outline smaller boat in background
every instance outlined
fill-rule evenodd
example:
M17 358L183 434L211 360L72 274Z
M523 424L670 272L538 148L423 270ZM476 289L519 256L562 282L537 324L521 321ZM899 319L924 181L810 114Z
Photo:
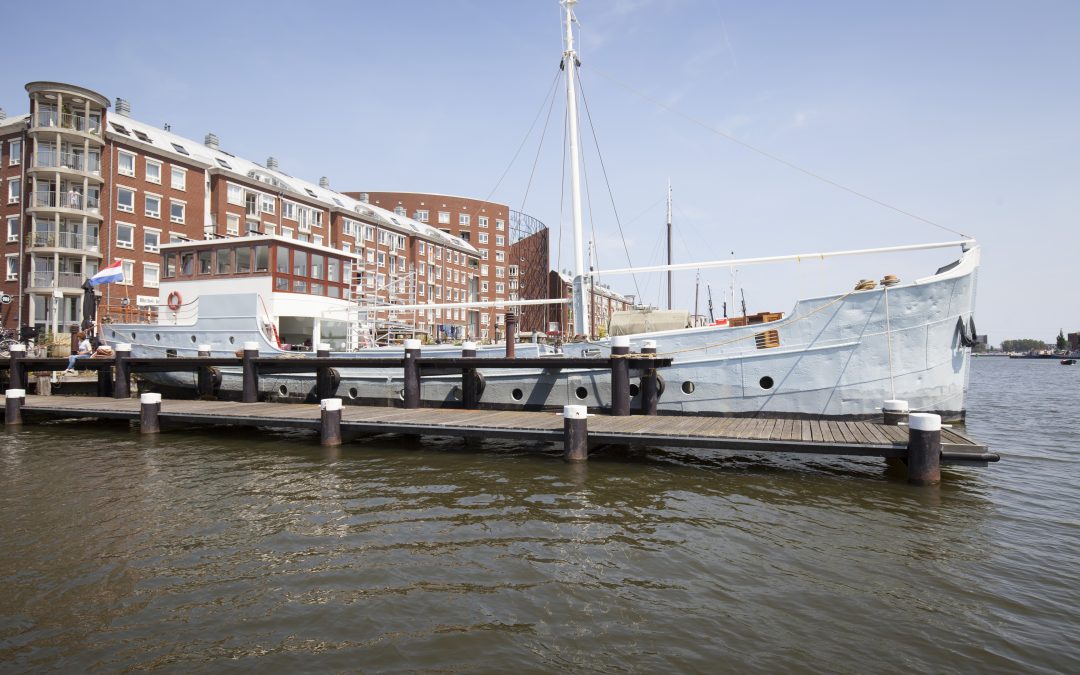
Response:
M1061 365L1075 365L1077 360L1074 358L1065 358L1067 359L1062 359L1060 362Z

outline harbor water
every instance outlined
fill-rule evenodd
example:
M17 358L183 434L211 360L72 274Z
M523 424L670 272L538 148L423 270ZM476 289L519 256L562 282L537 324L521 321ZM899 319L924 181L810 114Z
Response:
M0 455L0 670L7 672L165 670L358 671L651 671L662 669L703 672L1080 672L1080 430L1076 423L1080 368L1039 361L983 358L974 360L967 432L1004 456L996 466L946 468L941 487L917 488L887 473L882 460L657 450L630 459L602 455L581 466L561 463L556 447L490 441L478 451L455 440L366 439L328 452L310 433L226 429L174 431L147 440L123 424L69 422L32 425L4 435Z

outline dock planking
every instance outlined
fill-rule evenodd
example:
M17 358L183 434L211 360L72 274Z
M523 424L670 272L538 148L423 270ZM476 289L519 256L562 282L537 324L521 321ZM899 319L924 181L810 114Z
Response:
M626 416L590 415L589 442L595 444L667 446L752 451L895 457L905 457L908 439L906 428L863 422L777 418L737 418L690 416ZM555 412L447 409L411 409L369 406L346 406L342 409L341 428L360 432L497 438L557 442L563 439L563 417ZM319 429L321 411L318 405L288 403L182 400L163 400L158 418L169 428L195 424ZM93 397L26 396L22 409L25 414L49 418L84 418L140 420L139 399L105 399ZM942 429L943 462L976 464L997 459L985 447L953 429Z

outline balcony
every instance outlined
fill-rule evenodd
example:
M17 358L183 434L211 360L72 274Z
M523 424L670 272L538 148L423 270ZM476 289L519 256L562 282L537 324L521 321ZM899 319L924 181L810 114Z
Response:
M83 274L79 273L44 271L34 271L31 276L31 288L57 288L80 289L83 283L85 278Z
M100 220L100 198L90 195L84 195L73 190L59 193L51 190L39 190L33 194L29 205L30 209L55 209L80 215L86 214Z
M33 233L30 242L33 249L62 249L67 252L85 253L100 258L100 241L97 235L87 235L77 232L64 232L40 231Z
M74 132L80 135L87 135L100 143L101 139L101 122L97 119L90 119L85 116L71 113L60 113L56 111L45 110L38 112L32 116L32 131L45 131Z
M92 178L102 181L100 173L101 169L100 158L96 155L86 155L82 153L68 153L51 150L40 150L35 154L32 169L43 170L54 170L76 172L83 174L87 174Z

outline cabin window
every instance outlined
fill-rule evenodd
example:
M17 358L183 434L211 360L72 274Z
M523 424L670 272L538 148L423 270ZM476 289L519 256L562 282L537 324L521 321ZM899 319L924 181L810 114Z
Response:
M293 252L293 276L308 277L307 262L307 251L295 250Z
M311 277L314 279L320 280L324 279L324 256L320 254L312 254L311 259Z
M276 258L275 269L278 274L288 274L290 269L289 264L289 249L283 246L276 246Z
M307 282L302 280L294 280L293 285L293 292L300 293L307 293Z
M340 262L337 258L332 257L328 257L327 262L327 272L328 270L327 281L334 282L340 282L339 272Z
M163 278L174 278L176 274L177 255L174 253L169 253L164 256L164 263Z
M275 291L289 291L289 279L284 277L275 277Z
M181 275L185 277L189 277L193 276L195 268L195 254L190 252L181 254Z
M312 289L312 294L319 296L324 296L324 288L323 284L313 283L311 287Z
M269 265L269 247L266 245L257 245L254 250L254 256L255 272L263 272L268 271Z
M246 274L251 272L251 248L246 246L236 248L236 274Z
M199 275L208 275L212 274L212 251L208 250L201 250L198 252L199 268Z
M217 249L216 261L217 259L216 274L221 275L232 274L232 249L227 248Z

